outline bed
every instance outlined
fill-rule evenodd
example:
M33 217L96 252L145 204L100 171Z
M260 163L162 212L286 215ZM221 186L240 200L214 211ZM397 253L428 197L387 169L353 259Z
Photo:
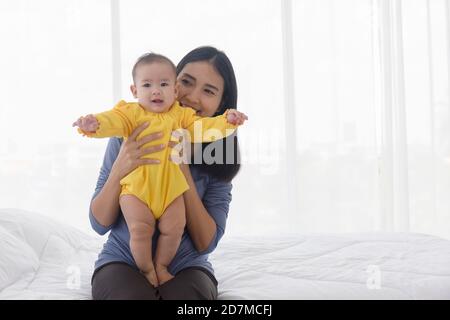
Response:
M259 237L229 237L225 235L216 251L210 256L219 282L219 299L434 299L450 299L450 241L429 235L413 233L362 233L358 234L316 234L297 236ZM94 262L105 238L89 235L69 226L35 213L14 209L0 209L0 299L91 299L90 282Z

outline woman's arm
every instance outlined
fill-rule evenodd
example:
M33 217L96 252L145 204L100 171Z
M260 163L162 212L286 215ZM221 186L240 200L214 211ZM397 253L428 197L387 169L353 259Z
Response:
M108 145L95 192L90 207L91 224L98 233L102 234L106 233L118 217L119 212L119 197L121 189L120 180L137 167L141 165L152 164L158 164L159 160L145 158L141 159L142 156L163 150L164 145L158 145L149 147L145 149L140 148L145 144L163 137L160 132L150 134L136 141L137 136L149 125L143 124L134 130L128 139L120 145L117 139L111 139Z
M119 153L120 147L120 139L114 138L109 141L104 160L100 173L95 193L90 206L90 212L95 221L91 219L91 223L96 225L96 231L102 234L106 233L111 225L115 222L119 213L119 208L120 180L117 170L112 170L113 165L112 164Z
M204 206L199 196L188 165L186 164L180 164L180 167L189 185L189 189L183 194L186 210L186 223L189 234L198 252L205 251L210 245L215 235L217 230L215 221L208 212Z

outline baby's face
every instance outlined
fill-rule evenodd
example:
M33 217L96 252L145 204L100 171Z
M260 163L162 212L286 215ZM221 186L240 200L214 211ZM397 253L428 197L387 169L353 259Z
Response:
M131 86L131 89L134 97L138 99L139 104L147 110L153 112L159 113L168 111L170 107L174 102L177 94L176 87L176 74L169 64L162 62L154 62L149 64L143 64L137 67L135 78L135 84Z

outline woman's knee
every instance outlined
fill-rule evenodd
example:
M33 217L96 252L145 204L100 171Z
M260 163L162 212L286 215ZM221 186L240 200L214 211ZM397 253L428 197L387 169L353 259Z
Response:
M189 268L180 272L172 279L162 285L158 288L160 294L163 300L216 300L218 295L217 286L207 274L201 270Z
M95 300L158 300L159 296L155 288L149 284L145 277L132 267L123 263L112 263L101 268L94 274L92 282L92 298Z

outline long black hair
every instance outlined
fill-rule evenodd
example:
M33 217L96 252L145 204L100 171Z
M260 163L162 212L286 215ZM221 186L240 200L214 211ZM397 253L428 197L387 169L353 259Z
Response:
M230 61L225 53L213 47L207 46L203 46L195 49L184 56L178 64L176 70L177 76L187 64L193 62L206 61L210 63L222 77L224 81L224 89L221 101L219 107L214 116L221 115L228 109L237 109L237 85L234 70ZM223 148L221 163L217 163L209 164L205 163L203 157L201 164L190 164L193 166L199 167L201 171L213 176L221 180L229 182L236 176L240 168L240 158L237 134L235 132L224 139L210 143L202 143L202 156L205 149L211 144L215 144L212 149L216 150L222 142ZM233 157L226 154L227 148L229 151L233 150ZM217 157L213 153L212 157Z

